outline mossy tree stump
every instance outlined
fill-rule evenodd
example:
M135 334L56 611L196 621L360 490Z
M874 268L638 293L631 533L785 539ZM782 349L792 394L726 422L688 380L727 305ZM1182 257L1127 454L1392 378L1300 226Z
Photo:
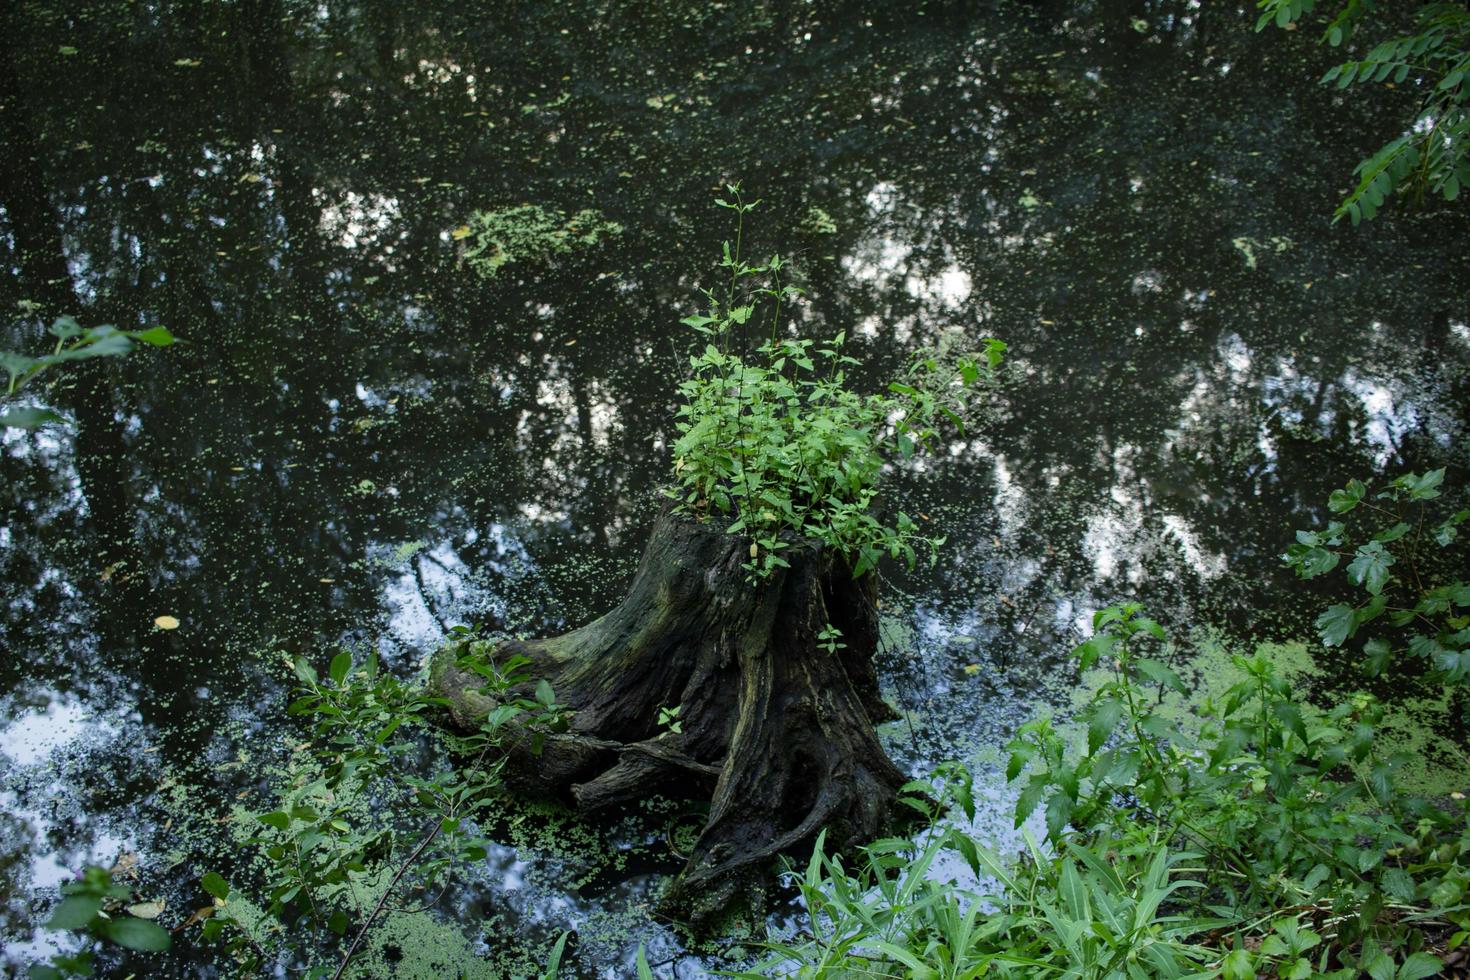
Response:
M652 796L709 801L708 816L689 859L665 900L665 910L695 923L707 922L762 873L774 855L808 845L824 826L834 842L869 840L881 832L905 777L887 756L874 734L874 725L895 716L880 696L872 657L879 641L875 575L854 579L848 562L815 542L798 542L783 553L791 565L763 581L750 582L742 566L749 556L747 539L666 509L660 516L625 600L600 619L562 636L528 641L469 641L477 653L500 660L519 654L531 660L530 676L550 680L558 701L573 709L569 731L549 737L537 756L523 743L509 751L508 781L515 790L568 798L589 815ZM457 664L466 642L454 642L435 655L431 684L448 701L455 725L473 729L496 704L480 692L480 679ZM840 630L845 647L832 651L817 636L829 624ZM679 734L658 723L659 709L679 706Z

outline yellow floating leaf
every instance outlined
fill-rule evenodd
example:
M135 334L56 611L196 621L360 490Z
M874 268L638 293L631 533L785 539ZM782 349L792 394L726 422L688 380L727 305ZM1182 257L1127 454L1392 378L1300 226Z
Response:
M170 630L177 629L180 625L180 620L173 616L169 615L161 615L155 618L154 622L157 627L164 630Z
M471 230L468 225L463 225L451 231L451 237L455 240L461 240L470 236Z
M135 917L152 920L158 918L165 909L165 900L159 900L147 901L133 904L128 906L128 912Z

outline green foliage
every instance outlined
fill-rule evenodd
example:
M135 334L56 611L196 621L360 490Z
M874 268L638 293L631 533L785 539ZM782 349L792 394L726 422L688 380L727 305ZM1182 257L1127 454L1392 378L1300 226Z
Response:
M460 664L485 680L482 691L502 702L477 732L461 737L442 736L456 754L469 756L469 764L425 778L414 775L408 760L420 751L419 738L439 734L424 724L427 712L445 703L379 669L375 655L358 662L345 650L332 659L324 678L303 658L293 664L301 688L287 711L307 721L309 740L298 747L293 785L283 791L276 809L253 816L259 829L250 840L266 860L265 907L282 927L266 935L233 910L234 887L216 873L206 874L200 884L216 901L216 912L203 923L204 938L223 941L245 971L258 970L285 958L310 963L309 977L340 976L393 895L398 893L443 894L455 867L485 858L488 843L473 835L473 820L499 785L500 751L507 738L529 738L536 752L546 731L564 729L567 715L544 680L535 686L533 698L515 696L510 689L527 685L524 657L497 664L466 653ZM334 967L327 959L337 949Z
M909 784L906 801L926 818L929 828L914 837L880 841L866 848L856 872L818 847L799 885L811 917L808 935L772 945L773 956L743 976L856 974L891 978L1014 977L1141 978L1162 977L1413 978L1435 976L1444 964L1434 952L1470 943L1470 810L1462 793L1437 801L1408 795L1394 781L1401 759L1382 754L1375 736L1384 712L1366 693L1324 710L1300 698L1264 656L1234 658L1243 678L1220 697L1198 698L1166 662L1166 632L1134 604L1097 612L1093 636L1073 651L1081 670L1106 672L1079 719L1077 743L1044 718L1024 724L1010 744L1006 777L1019 788L1015 817L1027 847L1014 861L1000 858L943 816L947 807L973 821L973 793L968 772L950 763L931 781ZM1405 619L1447 615L1455 596L1421 584L1424 567L1401 543L1423 538L1447 548L1466 513L1431 522L1422 508L1439 496L1443 472L1400 477L1374 496L1357 480L1333 494L1328 506L1337 515L1364 510L1389 528L1363 540L1345 570L1371 602L1410 581L1419 595L1444 601ZM1288 561L1314 575L1337 568L1346 530L1336 521L1330 532L1302 533ZM971 893L936 880L930 869L955 856L970 866L985 889ZM1185 728L1159 710L1166 696L1183 699L1199 725ZM1033 838L1028 818L1044 816L1045 842ZM1401 519L1401 507L1418 508L1417 526Z
M72 317L63 316L56 319L47 330L57 339L51 354L33 357L0 350L0 364L9 376L2 400L12 399L28 384L48 369L65 362L108 356L121 356L132 350L136 343L159 347L171 345L177 340L166 328L160 326L138 331L120 331L109 325L83 329ZM0 427L31 429L49 423L64 423L65 419L53 411L32 407L17 407L0 414Z
M1420 475L1411 473L1398 477L1374 494L1364 482L1353 480L1329 497L1328 510L1340 518L1315 531L1297 531L1297 540L1282 557L1303 578L1318 578L1333 572L1345 562L1345 578L1358 591L1351 602L1334 603L1317 618L1319 636L1327 647L1344 647L1355 640L1364 654L1368 671L1378 675L1407 654L1443 681L1459 684L1470 682L1470 584L1464 577L1463 549L1455 547L1460 540L1460 526L1470 519L1470 508L1451 512L1439 507L1445 470L1439 469Z
M1466 931L1470 915L1465 899L1470 873L1470 816L1462 800L1443 804L1403 794L1393 781L1398 759L1381 757L1374 740L1382 712L1367 694L1323 712L1298 698L1265 657L1234 658L1245 678L1220 698L1194 703L1201 729L1193 733L1165 721L1154 708L1166 690L1184 693L1183 683L1162 663L1140 656L1139 646L1162 640L1162 631L1131 605L1102 611L1095 618L1096 635L1076 651L1083 669L1100 664L1113 674L1082 715L1088 725L1087 750L1073 753L1046 721L1028 723L1012 744L1008 775L1024 782L1016 813L1018 823L1045 803L1047 834L1055 847L1107 847L1113 851L1154 841L1203 856L1187 879L1198 893L1194 908L1216 918L1199 926L1236 940L1223 974L1249 977L1255 969L1296 977L1354 977L1381 958L1406 976L1435 959L1422 951L1427 928Z
M88 866L77 880L62 886L63 898L52 913L44 928L75 932L131 950L150 952L165 951L171 946L171 938L163 928L149 919L132 914L126 907L132 895L130 889L114 882L112 872L98 866ZM55 980L70 976L88 977L94 974L94 953L90 948L77 953L54 955L49 964L32 966L29 973L32 980Z
M453 232L453 238L467 242L461 259L483 278L494 278L503 266L513 262L542 261L593 245L622 233L622 226L606 219L596 210L584 209L569 217L564 212L529 204L473 213L466 224Z
M671 707L663 706L658 709L657 724L659 728L671 734L676 735L682 734L682 723L680 716L682 705L676 705Z
M705 339L704 349L690 356L691 376L679 386L686 403L680 410L675 454L676 498L691 513L729 518L728 533L750 537L750 559L745 566L751 577L766 577L789 563L781 553L805 538L822 542L849 559L855 576L864 575L883 555L915 562L917 548L932 554L944 538L924 533L914 520L900 511L891 525L878 517L880 484L885 465L939 445L942 424L962 427L971 386L998 367L1006 345L988 339L979 353L955 351L953 335L936 350L917 353L903 377L888 384L886 393L861 395L849 387L848 371L860 362L845 352L845 331L823 342L788 335L781 322L782 306L802 295L798 288L781 282L787 263L777 255L760 264L747 263L742 254L743 218L760 203L744 201L738 185L728 186L732 199L715 202L737 214L735 243L725 242L721 266L730 277L721 295L707 289L708 311L681 321Z
M1470 182L1470 153L1465 149L1470 127L1470 13L1462 3L1426 3L1416 11L1416 33L1392 37L1375 44L1364 56L1333 67L1321 80L1345 89L1355 84L1406 85L1422 93L1418 112L1402 134L1385 144L1355 168L1359 183L1335 211L1335 221L1347 216L1354 223L1373 218L1391 194L1404 191L1421 204L1427 191L1453 202ZM1368 21L1376 5L1372 0L1346 0L1331 18L1322 39L1334 47L1347 43ZM1315 0L1258 0L1258 30L1273 23L1281 27L1293 25L1316 7Z

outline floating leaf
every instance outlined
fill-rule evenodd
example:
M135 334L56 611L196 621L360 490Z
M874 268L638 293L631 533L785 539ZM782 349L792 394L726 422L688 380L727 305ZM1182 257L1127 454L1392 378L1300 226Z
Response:
M154 623L159 629L166 630L172 630L177 629L180 625L180 620L171 615L161 615L155 618Z
M136 903L128 906L128 913L141 919L151 920L158 918L164 910L166 904L164 900L160 899Z

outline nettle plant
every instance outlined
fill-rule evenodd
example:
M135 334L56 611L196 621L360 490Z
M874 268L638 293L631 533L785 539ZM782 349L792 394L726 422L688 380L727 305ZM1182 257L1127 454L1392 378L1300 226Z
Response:
M951 334L935 349L918 352L901 378L891 382L884 393L860 394L849 387L849 370L861 363L847 352L845 330L822 342L796 336L781 324L782 307L803 295L800 289L781 280L789 264L778 255L754 264L742 256L744 217L761 202L745 202L737 183L726 188L732 199L715 203L736 213L736 240L725 242L721 267L729 276L722 291L706 290L707 312L681 320L706 340L704 350L690 357L691 374L678 388L687 403L679 410L674 464L677 486L670 492L690 514L730 518L728 532L750 537L750 560L744 565L752 578L764 578L789 564L781 553L802 540L816 540L847 557L860 578L885 555L913 564L922 549L932 558L943 537L924 533L917 521L900 511L891 524L879 516L880 485L887 465L938 445L942 424L961 429L974 383L993 374L1006 350L1002 341L985 339L979 351L957 350L957 338Z

